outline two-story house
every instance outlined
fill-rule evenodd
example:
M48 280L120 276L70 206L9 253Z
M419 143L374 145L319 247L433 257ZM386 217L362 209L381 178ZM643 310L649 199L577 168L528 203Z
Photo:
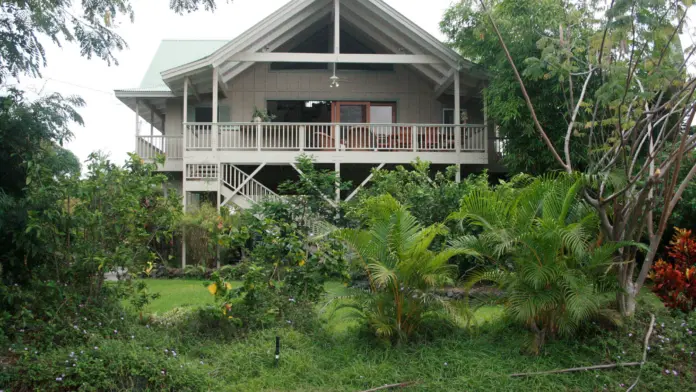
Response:
M351 192L328 196L350 200L369 179L371 168L412 162L417 156L436 165L455 165L467 173L495 165L498 153L481 95L487 78L486 73L419 27L381 0L293 0L238 37L229 41L162 41L139 87L115 91L116 96L136 113L135 150L145 160L164 153L167 161L161 169L170 173L187 206L205 195L222 205L230 203L245 208L264 197L272 196L278 183L294 173L294 162L299 154L314 155L317 164L328 165L359 186ZM141 129L141 119L150 123L149 129Z

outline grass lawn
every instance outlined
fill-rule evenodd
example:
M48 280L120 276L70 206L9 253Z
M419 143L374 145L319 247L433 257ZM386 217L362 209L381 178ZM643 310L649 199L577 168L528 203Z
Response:
M144 310L145 313L154 314L161 314L174 308L181 307L196 306L214 304L214 298L207 290L205 286L205 281L197 280L184 280L176 279L172 280L158 279L150 279L146 281L148 289L151 293L159 293L160 297L147 306Z
M170 374L182 368L180 378L195 374L206 381L200 386L200 391L360 391L386 384L414 381L418 384L403 389L410 391L625 391L640 373L641 381L633 391L696 391L695 357L688 357L688 346L685 353L656 340L658 335L671 336L668 327L676 328L683 319L671 318L651 293L645 292L640 305L659 315L652 341L653 348L642 371L635 367L538 376L525 378L510 378L511 373L541 371L624 361L639 361L642 355L642 343L646 328L645 316L614 330L597 326L573 339L559 339L551 341L540 355L534 356L523 353L529 335L522 327L509 325L502 316L502 309L495 307L482 308L477 314L478 326L472 329L457 329L448 333L440 333L433 339L413 342L394 347L382 344L363 334L353 324L329 318L325 312L320 312L321 326L308 332L292 328L277 328L255 331L241 337L217 335L192 336L173 328L146 328L139 326L134 332L135 342L125 342L127 350L157 350L171 363ZM175 307L210 304L214 302L202 281L182 280L148 280L150 291L161 293L161 298L149 305L148 312L160 314ZM329 298L349 294L351 290L336 281L326 285ZM276 335L281 339L281 366L276 367L273 360ZM675 369L680 376L664 375L664 369ZM165 353L164 349L175 350L179 355L175 359Z
M482 308L476 313L477 323L473 328L444 329L433 323L430 338L419 337L398 346L384 344L365 333L357 324L329 316L325 300L318 303L319 321L302 324L300 319L286 325L246 332L225 328L231 325L221 318L175 318L181 314L197 314L184 312L170 314L167 325L132 314L130 322L114 327L107 325L103 335L90 333L85 343L48 349L36 358L25 355L32 375L21 374L14 377L44 380L40 384L48 391L83 390L142 390L146 383L151 390L213 391L361 391L392 383L417 382L402 390L411 391L625 391L639 375L641 381L633 391L696 391L696 356L690 353L696 346L687 329L696 330L696 317L671 316L652 294L646 291L640 299L641 314L617 329L594 324L571 339L553 339L538 356L525 353L531 335L522 327L508 323L499 307ZM202 280L146 280L149 290L162 295L145 310L155 317L177 307L194 307L215 303ZM518 378L509 377L513 373L542 371L641 360L649 311L658 316L644 368L630 367ZM335 281L326 284L328 298L350 294L352 290ZM274 362L275 338L280 337L281 349L279 365ZM77 368L66 368L64 364L72 361ZM0 373L0 389L7 390ZM63 373L66 377L63 384L56 381Z
M201 280L196 280L174 279L170 280L162 279L150 279L146 281L148 289L151 293L159 293L160 297L152 302L144 309L144 313L149 314L161 314L177 307L183 307L207 305L214 304L214 297L207 291L206 287L207 281ZM350 289L345 287L341 282L327 282L325 286L328 296L333 297L346 295L350 293ZM234 288L239 287L241 282L231 282Z
M144 310L144 314L161 314L178 307L200 306L214 304L214 298L206 289L207 281L199 280L174 279L170 280L162 279L148 279L147 284L150 293L159 293L160 297L147 306ZM481 323L494 321L502 316L502 311L500 307L489 306L480 308L476 313L476 322ZM325 284L328 299L351 294L351 289L340 282L331 281ZM324 317L333 331L342 331L350 327L351 323L329 320L328 316ZM242 282L230 282L235 288L240 286ZM320 304L319 308L324 310L324 304Z

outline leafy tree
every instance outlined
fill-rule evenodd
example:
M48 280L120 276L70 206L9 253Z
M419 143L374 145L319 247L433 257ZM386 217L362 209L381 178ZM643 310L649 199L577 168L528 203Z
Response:
M29 211L33 207L40 209L47 208L56 209L51 200L46 203L34 204L27 199L33 188L31 172L42 168L51 179L60 179L72 170L69 166L62 163L59 157L60 149L58 145L70 138L69 124L74 121L81 124L81 118L73 107L84 104L79 98L65 98L58 94L49 95L32 102L26 99L21 91L11 89L8 95L0 97L0 168L0 217L0 257L3 261L6 276L13 273L14 267L26 264L24 248L15 242L25 232Z
M455 247L473 249L485 266L467 277L467 287L486 281L498 284L504 290L502 300L506 312L511 318L529 327L535 333L530 347L536 354L548 338L557 334L568 336L575 332L583 323L595 317L612 315L607 306L614 299L608 295L616 285L608 285L605 272L614 259L614 253L621 245L610 243L599 244L599 219L593 208L579 197L584 185L582 179L569 177L538 179L513 197L502 190L478 190L464 198L460 212L453 214L453 218L482 228L483 232L477 236L464 236L452 242Z
M411 171L403 166L397 166L395 170L375 170L371 185L361 191L359 201L354 215L366 217L363 211L366 202L376 196L389 194L402 204L407 207L421 224L429 225L439 222L444 222L450 212L458 209L461 198L472 190L489 187L487 174L469 176L460 183L455 182L456 167L449 167L446 172L438 172L431 179L430 162L417 160L411 163Z
M148 262L161 261L154 244L172 240L181 213L180 200L174 192L164 196L163 186L167 176L157 172L156 164L146 164L134 155L124 167L117 166L98 154L93 154L88 163L85 179L74 176L57 177L54 171L37 163L27 165L27 184L23 197L15 198L6 195L2 204L9 198L16 211L11 215L2 214L2 232L11 238L11 247L2 255L3 267L0 277L0 292L9 293L0 304L1 319L13 327L2 326L12 334L17 333L20 325L30 328L36 338L51 340L54 334L63 334L73 329L78 314L95 304L111 309L116 306L116 287L104 287L104 273L121 267L133 272L142 270ZM7 232L17 227L22 229Z
M696 181L692 181L685 189L679 202L675 207L669 219L669 226L696 230ZM696 162L696 152L692 152L681 168L679 178L682 179L688 175L689 170ZM671 238L677 232L671 232L669 227L663 238L663 245L666 245L667 239ZM661 208L661 206L656 207Z
M295 167L301 174L297 181L287 181L279 185L279 191L290 205L295 219L301 226L309 229L315 223L320 220L333 223L337 223L342 220L342 207L333 200L336 193L350 188L350 182L343 182L335 172L330 170L321 170L317 168L312 157L304 154L298 157L295 163Z
M131 0L106 0L84 1L76 8L72 0L55 0L51 1L31 0L7 0L0 3L0 76L0 84L5 83L8 77L17 77L21 75L40 76L41 70L47 63L44 46L41 41L46 38L57 45L61 45L66 42L79 44L81 55L88 58L97 57L110 64L119 64L114 52L126 48L127 44L113 29L123 19L133 21L134 15ZM212 11L216 8L215 0L172 0L169 7L179 14L196 11L200 8Z
M491 33L487 13L477 6L478 0L465 0L454 4L446 12L440 26L452 46L465 56L472 59L488 72L489 80L485 90L488 115L498 126L500 136L506 139L505 163L511 172L544 173L555 166L554 160L547 152L546 145L539 137L530 114L521 95L521 90L495 35ZM591 32L588 25L591 17L581 3L563 0L502 0L491 2L490 11L498 23L513 58L520 62L531 57L540 57L543 48L539 47L539 41L550 36L564 41L573 40L587 42ZM536 114L554 146L562 146L571 110L565 110L578 93L579 87L572 78L569 84L559 84L556 78L547 77L539 78L523 73L522 77L536 108ZM586 150L576 147L572 152L578 162L585 162ZM582 54L566 53L573 56Z
M435 237L448 233L446 228L441 222L424 228L411 213L390 195L383 195L376 199L369 214L369 225L365 230L344 229L339 234L354 252L354 261L364 269L369 279L370 291L365 294L343 299L338 307L353 310L347 315L366 322L376 336L396 343L406 340L423 327L423 323L429 319L453 320L459 318L461 313L455 304L437 295L434 290L453 283L457 275L456 267L447 263L450 258L469 251L449 247L436 252L429 249Z
M495 10L500 3L480 1L480 8L487 17L486 32L496 36L519 85L521 95L528 108L538 136L544 141L556 167L568 173L581 169L590 180L583 196L597 211L604 237L609 241L635 243L647 237L649 247L642 265L637 262L638 247L628 245L616 251L620 259L614 266L621 289L617 297L622 315L630 316L635 313L636 299L651 269L672 212L696 173L696 165L685 159L696 147L696 138L692 125L696 110L696 79L685 72L696 46L683 51L678 33L685 31L690 1L661 2L616 0L606 9L594 2L578 3L587 10L577 22L592 29L589 39L566 34L573 31L570 24L560 24L559 29L539 30L545 36L537 42L542 53L532 58L514 58L505 35L515 32L513 26L505 26L507 33L498 26ZM568 123L563 141L563 148L553 143L549 128L539 120L537 106L530 95L522 75L538 82L554 79L558 93L574 85L575 94L563 108ZM583 149L587 156L587 162L571 152ZM521 76L516 64L523 63L527 66Z
M324 284L328 279L346 278L344 250L332 236L311 236L307 228L303 228L295 218L294 205L282 201L263 203L253 211L243 211L236 229L220 235L221 240L234 246L240 244L244 249L246 267L242 276L243 286L233 290L221 275L216 273L214 285L210 287L212 293L218 298L222 308L232 321L247 327L261 327L293 320L291 316L305 316L312 313L314 304L325 292Z

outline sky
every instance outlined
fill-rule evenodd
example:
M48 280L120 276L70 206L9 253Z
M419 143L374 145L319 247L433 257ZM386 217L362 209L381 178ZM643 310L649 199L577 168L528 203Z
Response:
M75 125L71 127L75 137L65 146L77 155L81 161L85 161L90 153L98 150L107 152L115 162L123 162L135 146L135 113L115 98L113 89L137 87L146 71L159 44L164 39L231 39L237 36L288 2L288 0L218 0L218 8L214 13L203 11L179 16L169 9L169 0L133 0L135 19L133 23L128 20L115 20L116 30L128 44L128 48L116 54L119 64L110 66L101 60L81 58L78 46L66 44L61 48L49 43L45 44L48 66L42 70L42 79L21 78L20 87L37 94L57 92L67 95L80 95L86 102L86 106L79 110L85 122L84 126ZM444 39L438 26L444 12L453 0L386 0L390 5L437 38Z

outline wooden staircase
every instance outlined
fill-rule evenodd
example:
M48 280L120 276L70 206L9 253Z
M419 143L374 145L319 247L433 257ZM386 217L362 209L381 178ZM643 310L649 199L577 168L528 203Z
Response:
M247 174L232 164L224 164L221 166L222 172L220 176L222 184L221 191L224 198L222 205L227 205L231 203L242 209L249 209L255 204L264 201L275 201L280 200L280 196L264 185L257 181Z
M248 209L257 203L265 201L282 201L283 197L277 194L267 187L254 179L251 175L247 174L232 164L221 164L220 182L222 182L221 193L224 198L222 205L232 205L241 209ZM309 222L310 235L314 237L326 235L337 228L322 219L314 219Z

